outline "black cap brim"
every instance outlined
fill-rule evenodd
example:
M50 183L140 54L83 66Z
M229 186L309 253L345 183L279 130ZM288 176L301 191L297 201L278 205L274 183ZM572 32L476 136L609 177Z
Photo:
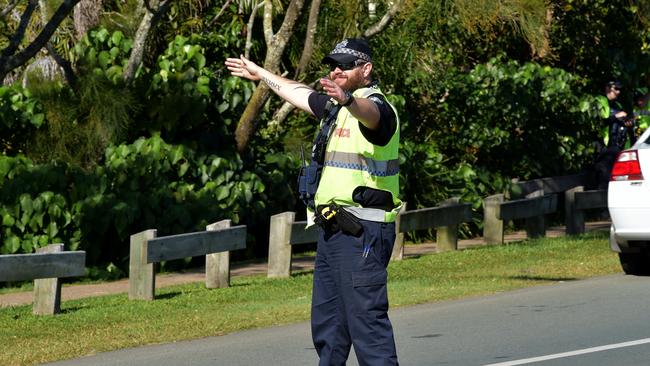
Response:
M331 54L323 58L322 63L322 64L343 63L351 63L359 59L355 56L350 54L339 53L337 54Z

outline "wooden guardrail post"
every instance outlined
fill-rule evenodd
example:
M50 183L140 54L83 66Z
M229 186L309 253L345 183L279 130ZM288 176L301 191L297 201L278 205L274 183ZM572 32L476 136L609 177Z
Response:
M499 219L500 215L499 212L501 203L504 202L504 194L498 194L489 196L484 199L484 219L483 236L486 244L503 244L504 240L504 227L503 220Z
M53 278L35 279L33 292L34 294L33 309L33 314L38 315L51 315L60 313L61 297L61 283L60 278ZM65 245L57 243L58 244L51 244L36 250L37 253L52 253L63 252L64 246Z
M150 300L154 300L155 288L155 284L154 263L148 263L147 256L147 248L148 240L155 238L157 234L157 230L151 229L130 236L130 253L129 276L129 299Z
M64 244L51 244L45 247L37 249L37 253L27 254L20 254L0 255L0 282L34 280L34 295L33 314L38 315L52 315L60 312L61 296L61 284L58 278L65 277L85 276L85 263L86 253L82 251L75 251L67 252L63 251Z
M433 228L440 232L444 233L438 238L437 250L444 250L448 247L457 247L457 241L453 241L457 236L456 232L458 224L472 220L471 207L470 203L465 203L459 204L459 199L452 199L446 201L440 206L430 208L426 208L402 212L400 219L399 232L406 232ZM443 244L441 249L440 242L446 240L451 243Z
M443 252L448 251L457 250L458 244L458 225L450 225L436 228L436 246L438 252ZM459 197L455 197L445 200L438 205L442 207L449 206L458 205L460 201Z
M212 253L206 254L205 261L205 278L206 288L226 288L230 286L230 251L223 251L225 252ZM223 220L206 226L206 231L215 231L230 228L232 221L230 220Z
M584 212L577 208L576 195L577 192L584 192L584 186L578 186L565 191L565 217L566 235L575 235L584 233L585 227Z
M292 256L291 239L292 227L295 217L295 212L285 212L271 216L270 223L269 249L268 258L268 272L267 276L270 278L286 278L290 276Z
M131 251L129 281L129 299L153 300L155 296L155 281L154 264L162 261L201 256L206 256L211 254L246 248L246 226L229 227L230 221L224 221L209 227L220 229L156 237L156 230L148 230L131 236ZM207 259L206 276L206 287L210 281L219 277L214 274L214 267L211 259ZM216 281L220 284L227 283L227 279L221 278ZM229 270L229 265L221 266L215 271L220 272L222 267Z
M572 192L567 192L567 202L572 198L573 200L571 207L567 204L567 225L567 234L579 234L585 232L584 214L584 210L599 209L607 209L607 190L592 190L584 191L581 189L577 189ZM571 213L568 212L571 208Z
M525 219L525 223L527 238L535 238L544 237L546 232L545 221L545 217L543 213L538 215L529 217ZM533 192L526 194L525 198L535 198L544 196L544 190L538 190Z
M407 202L403 202L402 206L396 218L395 225L395 229L396 235L392 253L390 261L399 261L403 259L404 251L404 238L405 234L400 230L401 222L401 217L406 210L407 206Z

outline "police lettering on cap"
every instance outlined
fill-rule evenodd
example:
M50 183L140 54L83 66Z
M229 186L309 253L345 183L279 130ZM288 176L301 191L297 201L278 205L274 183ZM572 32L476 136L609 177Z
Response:
M323 58L322 63L324 64L339 63L351 63L359 59L367 62L371 62L371 52L369 44L365 39L357 38L348 38L337 44L330 54Z

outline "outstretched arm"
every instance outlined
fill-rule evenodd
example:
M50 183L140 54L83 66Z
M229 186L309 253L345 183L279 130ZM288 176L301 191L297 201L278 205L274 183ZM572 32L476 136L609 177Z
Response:
M260 66L242 56L238 58L227 58L225 64L230 71L232 75L255 81L261 80L267 84L271 90L283 99L292 104L298 108L313 114L308 102L309 95L315 91L308 86L272 73Z

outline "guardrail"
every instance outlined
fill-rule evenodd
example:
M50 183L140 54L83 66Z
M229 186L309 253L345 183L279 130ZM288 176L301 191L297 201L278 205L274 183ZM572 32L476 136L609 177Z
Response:
M46 247L38 248L36 253L28 254L0 255L0 282L34 280L34 295L33 314L38 315L51 315L60 313L61 295L61 283L59 278L85 276L85 263L86 253L82 251L63 252L64 244L51 244Z
M399 259L403 257L403 233L411 231L430 229L436 229L436 234L437 238L436 243L438 252L453 250L457 250L458 246L458 224L472 221L471 204L467 203L459 203L459 198L452 198L441 202L438 206L431 208L426 208L402 212L399 216L399 223L396 231L402 235L397 237L395 246L401 252Z
M507 201L504 194L493 195L484 199L484 241L489 244L503 244L503 236L504 222L516 219L525 219L527 237L532 238L544 236L546 224L545 215L558 211L558 194L564 194L565 220L567 227L567 234L576 234L584 232L584 210L598 208L606 208L606 191L590 191L582 193L583 187L593 180L592 174L588 173L581 174L544 178L515 183L515 191L526 197L524 198Z
M440 250L457 250L457 227L459 223L471 221L471 205L467 203L459 204L458 199L454 198L441 203L441 206L410 211L401 211L396 222L396 239L391 260L401 260L403 256L403 232L433 228L437 229ZM295 212L285 212L271 216L270 225L268 267L267 277L272 278L285 278L291 275L292 245L315 243L318 239L318 227L312 226L305 231L306 221L295 221ZM403 209L407 206L405 202Z
M594 178L592 173L582 173L579 174L542 178L518 182L514 184L515 189L518 191L520 196L525 196L531 193L542 190L545 194L556 193L561 193L578 186L587 186L589 182L593 182Z
M584 233L585 229L585 212L586 210L607 208L607 190L594 190L584 191L584 186L579 186L568 190L565 193L565 217L566 233L569 235L574 235Z
M229 250L246 249L246 226L231 227L231 220L224 220L207 226L206 231L161 237L156 237L156 229L148 230L132 235L130 241L129 294L129 299L154 300L155 296L155 277L154 264L163 261L197 256L206 255L206 288L228 287L230 275Z
M542 190L527 194L527 198L508 201L504 201L504 196L501 194L491 196L485 199L484 212L484 241L488 244L502 244L504 241L503 222L516 219L526 219L526 227L527 238L535 238L544 236L546 230L545 219L544 215L557 211L557 194L545 194Z

